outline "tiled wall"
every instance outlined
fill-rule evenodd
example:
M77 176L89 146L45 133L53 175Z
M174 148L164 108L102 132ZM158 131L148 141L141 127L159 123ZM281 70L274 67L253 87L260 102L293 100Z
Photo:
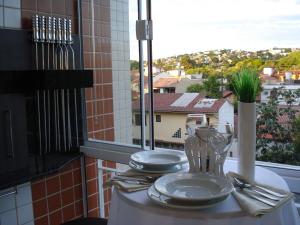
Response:
M121 143L132 144L132 115L131 92L130 62L130 58L129 29L129 0L111 0L111 28L112 50L112 58L113 90L114 121L115 133L115 141Z
M93 69L94 73L94 87L86 90L86 105L87 115L88 137L100 140L114 141L114 123L112 85L112 72L111 49L110 11L110 0L83 0L82 5L83 12L82 16L83 22L83 34L84 56L84 67L87 69Z
M68 18L72 20L73 26L73 33L78 33L78 20L77 15L78 17L77 8L77 0L21 0L21 9L22 7L21 16L21 25L22 29L26 29L31 30L32 28L32 16L37 13L41 15L48 16L53 16L57 17ZM6 0L9 1L11 0ZM12 0L15 1L17 0Z
M21 26L21 9L20 11L21 5L21 0L0 0L0 27L13 28L20 28Z
M58 225L69 220L83 216L82 186L80 166L80 162L81 161L77 160L71 163L59 172L53 175L45 177L34 182L32 182L32 198L34 215L35 221L35 225Z
M34 220L32 204L31 189L30 183L25 183L16 187L16 189L12 188L0 191L0 195L16 190L16 194L13 194L6 196L0 198L0 225L34 225Z

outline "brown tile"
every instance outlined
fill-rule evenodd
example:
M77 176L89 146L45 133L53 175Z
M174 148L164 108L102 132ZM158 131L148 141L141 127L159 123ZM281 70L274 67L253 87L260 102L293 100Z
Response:
M22 0L21 3L21 8L24 9L29 10L36 11L37 7L37 0Z
M104 129L112 128L114 127L113 114L107 114L109 115L104 115Z
M51 1L47 0L37 0L37 10L40 12L51 13L52 11Z
M107 189L105 189L103 195L104 193L104 203L107 203L109 201L108 198L108 194L109 190Z
M96 85L96 99L98 100L103 98L103 86L101 85Z
M94 114L93 111L93 102L86 102L86 113L87 117L89 117L93 115Z
M53 225L60 225L62 222L62 213L61 211L57 211L49 215L50 220L50 224Z
M94 131L93 118L88 118L87 121L87 128L88 132L90 132Z
M112 83L112 70L110 69L107 69L103 70L103 83Z
M76 201L82 199L82 186L80 185L78 185L74 187L74 196Z
M95 180L89 180L87 183L87 192L88 196L92 195L98 192L98 190L97 179L93 179Z
M96 104L98 114L103 114L103 101L97 101Z
M107 99L108 98L112 98L113 96L112 89L112 85L103 85L103 97Z
M114 141L114 129L108 129L110 130L106 130L105 133L105 140L108 141Z
M89 53L84 53L84 68L88 68L86 69L91 68L92 68L92 55Z
M73 188L70 189L65 191L64 190L61 194L62 196L62 205L63 207L73 202L74 201L74 197Z
M95 75L96 80L94 80L94 83L97 84L102 84L102 72L99 68L99 70L96 70L96 77Z
M48 216L45 216L37 219L35 219L34 224L37 225L49 225L48 220Z
M90 157L85 157L85 159L86 165L95 164L96 164L97 160L97 159Z
M90 100L92 100L93 96L93 89L91 88L85 88L85 97L87 101Z
M66 8L66 15L76 17L78 17L78 10L77 3L78 5L78 0L65 0Z
M76 159L73 163L73 169L77 169L81 167L81 163L79 159L77 161Z
M90 19L91 17L90 8L90 4L85 2L82 2L82 18L85 19Z
M108 193L108 201L111 201L112 191L111 187L110 189L109 187L108 191L107 195Z
M21 23L21 25L22 29L31 30L32 30L32 18L35 13L36 12L32 11L22 10Z
M74 185L81 184L82 183L81 178L81 172L80 168L73 171L73 173Z
M100 16L99 20L101 20L103 22L110 22L110 8L106 7L101 7L100 10Z
M98 196L96 193L95 195L89 196L88 199L88 207L89 211L94 209L97 208L98 208Z
M95 132L95 139L98 140L104 140L104 131L97 131L99 132Z
M40 217L47 214L47 203L46 199L44 199L37 201L33 202L33 208L34 216L35 218Z
M61 197L60 193L57 194L47 198L48 204L49 213L50 212L52 212L56 210L61 208Z
M83 202L81 201L79 201L75 203L75 216L79 216L83 215Z
M66 14L66 10L65 6L66 8L65 0L52 0L52 12L55 14L65 15Z
M94 131L99 131L103 129L104 127L103 116L101 115L97 115L99 116L95 117L94 122Z
M90 20L86 19L82 19L82 34L85 35L90 35L91 33L91 27L92 25Z
M60 177L61 190L63 190L69 188L73 186L73 174L71 170L70 172L66 173L65 173L62 175Z
M92 50L91 42L91 38L88 36L84 36L83 39L83 48L84 52L91 52Z
M45 181L44 179L37 182L32 183L31 187L32 195L32 200L34 201L38 199L45 198L46 194Z
M105 204L104 209L105 213L105 217L108 217L109 215L109 204Z
M100 13L101 15L101 9L100 5L94 4L94 16L95 20L100 20L101 18Z
M115 169L116 167L116 162L111 161L107 161L107 167Z
M102 101L104 102L104 112L105 114L109 113L113 113L113 104L112 99L108 99L110 100L106 100Z
M88 216L91 217L98 218L99 216L99 208L97 208L88 212Z
M63 222L65 222L69 221L75 217L75 206L74 204L70 204L72 205L67 206L62 209L63 215Z
M87 180L91 180L97 177L97 170L95 165L90 165L86 167L86 178Z
M52 177L46 180L47 190L47 195L50 195L60 191L60 187L59 176L54 176L56 177Z
M102 68L104 66L102 60L103 62L103 57L101 53L95 53L95 67L98 68Z

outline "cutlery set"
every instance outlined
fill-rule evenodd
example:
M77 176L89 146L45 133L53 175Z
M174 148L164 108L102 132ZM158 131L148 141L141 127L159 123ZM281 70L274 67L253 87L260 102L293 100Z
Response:
M286 194L282 194L268 189L259 185L253 185L233 176L233 183L234 187L238 188L241 192L249 197L257 200L263 203L273 207L276 206L276 202L281 200L287 196Z

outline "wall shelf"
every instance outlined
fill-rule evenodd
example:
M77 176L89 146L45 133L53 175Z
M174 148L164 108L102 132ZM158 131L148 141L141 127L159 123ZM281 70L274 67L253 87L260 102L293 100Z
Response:
M8 71L2 70L0 73L0 93L10 93L31 92L35 90L44 90L65 89L82 88L93 87L93 70L36 70L14 71Z

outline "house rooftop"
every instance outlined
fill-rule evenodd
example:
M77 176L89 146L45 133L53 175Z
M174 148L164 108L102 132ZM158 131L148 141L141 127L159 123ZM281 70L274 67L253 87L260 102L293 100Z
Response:
M227 100L225 99L212 99L206 98L202 95L197 93L154 93L154 111L159 112L194 113L217 113L222 106ZM133 111L139 111L139 100L133 101ZM148 109L149 97L148 93L145 96L145 103L146 109Z

